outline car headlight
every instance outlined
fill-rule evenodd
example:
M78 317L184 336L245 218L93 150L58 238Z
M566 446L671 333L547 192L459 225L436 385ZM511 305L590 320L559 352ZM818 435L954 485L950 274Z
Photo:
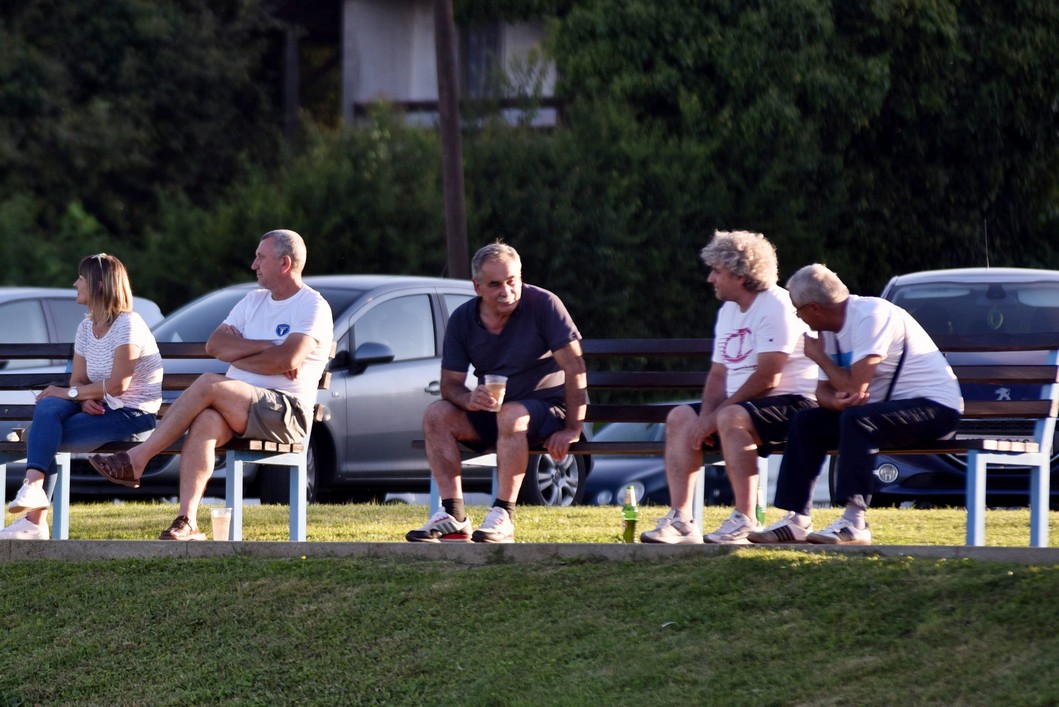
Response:
M884 463L874 470L874 473L878 479L884 483L893 483L898 479L899 473L898 469L894 464L888 463Z

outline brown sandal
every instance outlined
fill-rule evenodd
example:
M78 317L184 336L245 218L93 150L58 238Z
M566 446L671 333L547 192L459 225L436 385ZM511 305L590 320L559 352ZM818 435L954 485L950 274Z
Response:
M139 488L140 482L135 476L129 455L125 452L119 452L112 455L91 455L88 460L94 469L107 479L117 484L132 488Z

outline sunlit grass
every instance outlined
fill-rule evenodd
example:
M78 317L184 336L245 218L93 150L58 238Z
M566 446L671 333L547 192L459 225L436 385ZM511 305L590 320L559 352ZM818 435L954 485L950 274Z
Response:
M407 530L423 525L428 515L426 506L391 503L385 504L309 505L307 516L307 539L311 541L402 542ZM611 543L620 541L620 516L617 507L580 506L565 508L519 507L515 515L517 542L552 543ZM70 537L74 539L155 540L176 516L176 504L163 502L130 502L126 503L74 503L71 508ZM898 545L964 545L966 534L966 512L962 509L905 509L881 508L868 511L875 544ZM1027 546L1029 542L1029 509L1000 509L986 512L986 544L998 546ZM244 509L244 540L287 540L289 511L286 506L247 505ZM706 533L717 527L732 510L727 507L706 507L704 525ZM666 510L658 507L641 508L640 530L649 529ZM836 509L816 509L813 524L822 529L841 513ZM1059 513L1049 513L1050 546L1059 544ZM198 523L209 535L210 531L209 505L200 509ZM488 509L474 506L467 508L473 522L480 523ZM765 522L775 521L783 515L778 509L770 508ZM6 515L9 524L15 517Z

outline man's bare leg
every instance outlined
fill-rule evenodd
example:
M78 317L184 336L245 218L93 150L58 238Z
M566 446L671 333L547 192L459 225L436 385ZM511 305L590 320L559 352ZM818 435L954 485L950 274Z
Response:
M665 465L667 482L669 490L671 507L679 511L684 518L690 520L692 516L693 497L692 490L696 476L703 463L703 454L701 448L693 449L690 441L697 428L699 416L691 406L680 406L670 411L666 422Z
M147 464L154 456L174 443L191 428L192 424L203 411L210 409L219 414L231 430L238 434L245 431L249 415L249 408L252 398L252 388L249 384L231 379L219 374L208 373L202 375L177 398L167 411L152 434L143 442L131 448L128 453L136 478L140 477Z
M760 440L749 414L741 405L730 405L719 411L717 416L718 434L723 452L727 476L733 491L736 509L750 518L755 518L758 481L757 451Z
M442 400L430 405L424 415L423 427L428 463L442 499L463 498L462 485L462 458L459 446L460 440L471 441L477 439L477 434L467 417L466 412L446 401Z
M503 501L515 502L523 482L528 461L528 441L527 436L530 419L529 413L523 405L516 403L504 404L498 415L497 465L498 481L498 498Z
M235 434L228 425L224 417L215 410L208 409L201 412L195 419L188 431L188 435L182 447L180 463L180 506L179 515L188 516L192 527L197 527L196 519L199 505L203 496L208 482L213 473L216 447L229 441Z

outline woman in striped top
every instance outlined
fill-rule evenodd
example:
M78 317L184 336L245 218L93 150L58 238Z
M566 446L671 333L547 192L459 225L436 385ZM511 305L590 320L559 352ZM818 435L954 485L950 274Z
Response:
M89 452L108 442L139 439L154 428L161 401L162 362L155 339L143 319L133 311L133 296L126 268L116 257L102 253L84 258L80 263L76 282L77 302L88 307L88 315L76 330L70 387L51 385L38 394L32 425L27 431L27 470L23 486L8 507L12 513L26 512L25 516L0 531L0 539L48 539L46 514L51 500L43 482L56 473L54 458L57 451Z

